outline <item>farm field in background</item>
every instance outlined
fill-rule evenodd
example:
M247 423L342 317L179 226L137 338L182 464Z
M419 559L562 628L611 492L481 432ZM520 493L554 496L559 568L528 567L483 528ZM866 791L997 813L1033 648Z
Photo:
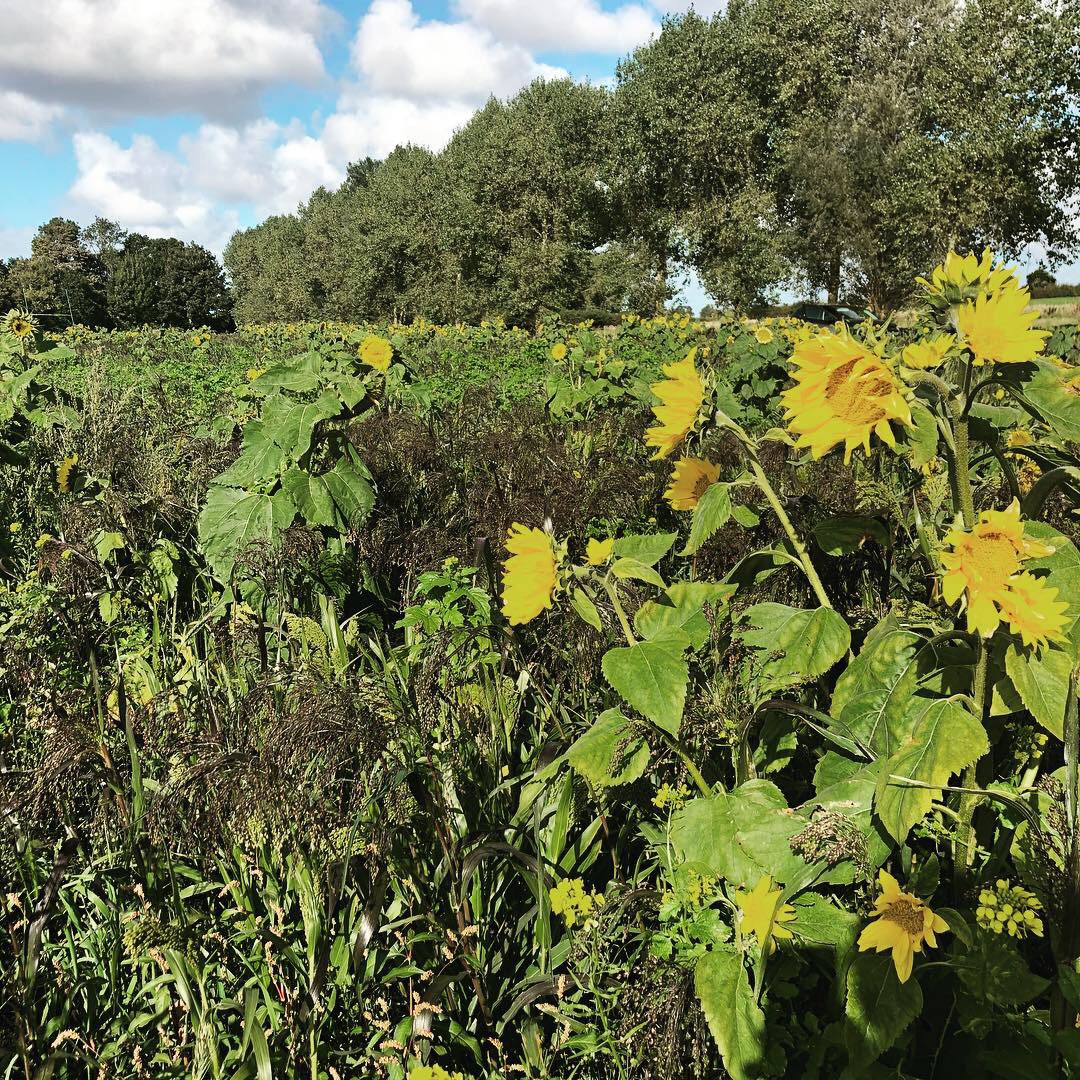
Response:
M1080 1068L1080 719L1077 708L1080 661L1080 331L1052 300L1035 302L990 255L950 258L924 278L906 324L820 329L789 319L626 318L615 328L547 321L531 331L504 326L313 322L244 325L235 330L41 331L28 313L12 312L0 329L0 909L0 1055L10 1075L441 1080L945 1076L1057 1077Z

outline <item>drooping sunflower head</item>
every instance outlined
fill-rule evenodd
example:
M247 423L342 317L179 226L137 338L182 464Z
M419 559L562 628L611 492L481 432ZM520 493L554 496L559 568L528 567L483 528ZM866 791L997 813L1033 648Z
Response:
M529 622L544 610L550 608L557 582L557 574L559 562L553 539L548 533L540 529L527 527L515 522L508 531L506 546L509 555L504 564L502 611L511 625L519 625Z
M966 346L971 352L974 364L981 365L988 363L1023 363L1031 361L1044 351L1049 332L1033 329L1033 325L1038 317L1038 311L1027 311L1030 295L1013 280L991 295L985 294L963 304L956 310L956 324Z
M1003 619L1017 632L1039 638L1038 644L1059 638L1064 622L1063 613L1067 606L1056 604L1057 590L1044 586L1040 580L1021 570L1025 560L1051 555L1054 549L1050 546L1025 536L1018 500L1014 501L1005 511L985 510L972 530L953 529L944 537L949 549L942 552L941 561L945 573L942 579L942 594L947 603L953 604L963 596L966 608L968 631L988 637L993 634ZM1020 609L1028 601L1038 604L1039 617L1023 618ZM1046 633L1035 635L1036 628L1041 628Z
M704 398L704 386L695 365L696 349L692 349L683 360L664 367L665 379L652 385L651 390L661 403L652 409L658 423L646 432L645 445L656 448L653 459L665 458L676 449L694 427Z
M923 286L927 299L932 306L939 309L949 308L982 295L991 295L1011 282L1016 282L1014 270L1001 263L996 263L991 251L987 248L980 259L972 253L962 256L953 251L949 252L944 262L932 271L929 278L917 278L917 283Z
M896 442L891 422L912 426L912 418L905 391L893 370L883 358L849 335L845 330L838 334L826 332L797 345L792 355L795 385L782 393L789 430L799 436L797 447L809 447L815 459L843 443L845 463L849 462L854 448L860 445L869 453L873 434L892 447Z
M948 924L918 897L911 893L901 890L895 878L882 868L879 872L880 895L875 902L875 919L863 929L858 942L860 951L874 950L880 952L891 950L895 969L900 982L905 983L912 973L914 953L922 951L923 944L936 948L936 934L949 930Z
M56 467L56 482L59 489L63 494L73 492L79 458L77 452L63 459Z
M33 335L37 328L37 323L33 316L27 312L11 309L3 320L4 331L23 341Z
M683 458L676 463L671 482L663 495L673 509L683 511L693 511L709 486L719 480L720 467L707 460L692 458Z
M901 354L901 362L907 367L919 370L923 370L940 366L944 361L955 342L955 336L950 334L940 334L933 337L914 342L904 347Z
M388 339L374 335L366 337L357 350L362 361L378 371L385 373L390 367L393 357L394 349L392 344Z
M775 952L777 939L791 939L794 935L783 924L796 918L795 908L790 905L778 903L784 891L779 885L774 888L770 875L764 875L749 893L740 890L736 892L736 903L740 911L740 930L744 936L754 935L760 947L769 942L769 952Z

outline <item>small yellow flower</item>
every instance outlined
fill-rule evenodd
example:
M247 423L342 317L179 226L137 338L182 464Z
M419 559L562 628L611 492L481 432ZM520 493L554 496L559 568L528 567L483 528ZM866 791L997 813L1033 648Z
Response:
M677 788L673 788L670 784L664 783L659 789L651 801L653 806L660 810L668 808L678 809L684 804L690 793L687 785L681 785Z
M943 334L935 337L910 344L903 349L901 355L901 362L908 367L920 370L937 367L944 361L949 351L955 343L955 335Z
M559 342L552 346L550 353L552 359L558 362L564 361L568 354L568 349L565 343Z
M687 436L695 424L704 396L704 387L695 365L696 349L691 349L684 359L663 368L666 379L651 385L652 393L662 401L660 405L653 406L652 410L659 423L646 432L646 445L657 449L653 459L666 458Z
M897 443L890 422L912 427L911 412L901 384L885 361L843 330L838 335L826 332L797 345L792 354L795 384L781 395L790 431L799 436L797 447L809 447L814 458L819 458L839 444L844 445L844 462L849 463L854 448L861 445L868 454L873 434L892 447Z
M35 542L36 549L40 550L46 546L50 542L55 538L50 533L42 533Z
M936 948L936 934L949 930L947 923L915 895L901 890L896 879L882 868L879 873L879 883L883 892L875 901L876 919L864 928L858 941L860 951L875 949L878 953L891 949L894 965L900 982L905 983L912 973L914 953L922 951L924 943Z
M73 490L75 471L79 460L78 453L66 457L56 468L56 482L60 492L69 493Z
M1035 440L1027 429L1021 428L1016 428L1009 432L1007 439L1007 444L1009 448L1023 447L1033 445Z
M1017 287L1015 281L991 295L981 295L974 301L963 304L956 312L956 323L966 345L970 349L975 366L990 363L1024 363L1034 360L1044 349L1049 332L1032 329L1039 312L1026 310L1030 300L1028 292Z
M998 878L995 889L987 888L980 891L976 919L980 927L996 934L1006 933L1010 936L1020 939L1030 935L1042 937L1044 932L1043 922L1037 913L1042 906L1035 894L1018 886L1011 886L1007 880Z
M570 928L575 925L579 917L584 921L599 906L603 905L603 896L596 893L587 893L581 878L565 878L550 890L549 897L552 912L563 917L566 927Z
M542 530L513 523L508 531L506 547L510 554L504 565L503 603L502 610L511 625L525 624L551 606L557 579L558 562L552 538Z
M671 482L664 496L674 510L691 511L695 509L704 493L711 485L719 480L720 466L703 459L693 458L684 458L676 463Z
M767 345L773 341L773 332L766 326L760 326L754 331L754 336L759 343L763 345Z
M9 524L8 529L9 533L13 535L21 531L22 526L20 522L14 521Z
M589 538L586 549L586 558L589 565L598 566L605 565L612 557L615 542L613 538L601 540Z
M246 377L249 382L253 382L260 378L265 374L267 369L263 368L249 368L246 372Z
M754 935L762 948L768 940L768 952L776 951L776 939L792 939L793 933L781 924L794 920L796 915L795 910L790 904L778 904L784 889L778 886L774 890L771 876L765 875L757 883L752 891L747 893L740 890L736 892L736 902L741 912L740 929L744 936Z
M385 373L390 367L393 357L393 344L385 338L377 336L368 336L358 348L358 354L362 361L378 371Z

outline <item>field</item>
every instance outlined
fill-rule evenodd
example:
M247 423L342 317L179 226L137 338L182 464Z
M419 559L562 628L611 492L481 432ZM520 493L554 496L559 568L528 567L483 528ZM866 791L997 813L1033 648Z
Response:
M1080 1066L1080 738L1076 676L1080 631L1078 327L1063 321L1046 341L1008 307L1014 286L946 266L909 329L836 334L786 320L630 318L617 328L260 323L226 334L172 330L42 332L9 319L0 336L0 893L0 1066L4 1077L555 1078L1061 1076Z

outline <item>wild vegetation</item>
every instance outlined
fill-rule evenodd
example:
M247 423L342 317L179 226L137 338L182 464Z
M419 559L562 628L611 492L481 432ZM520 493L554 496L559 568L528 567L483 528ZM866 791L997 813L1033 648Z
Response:
M473 1077L1065 1076L1080 1065L1080 822L1078 466L1080 339L1071 325L1040 331L1014 276L987 256L951 257L921 282L914 326L821 330L787 320L626 319L615 329L548 321L536 328L306 323L243 326L237 332L42 330L14 311L0 333L0 868L5 959L0 974L4 1076Z

